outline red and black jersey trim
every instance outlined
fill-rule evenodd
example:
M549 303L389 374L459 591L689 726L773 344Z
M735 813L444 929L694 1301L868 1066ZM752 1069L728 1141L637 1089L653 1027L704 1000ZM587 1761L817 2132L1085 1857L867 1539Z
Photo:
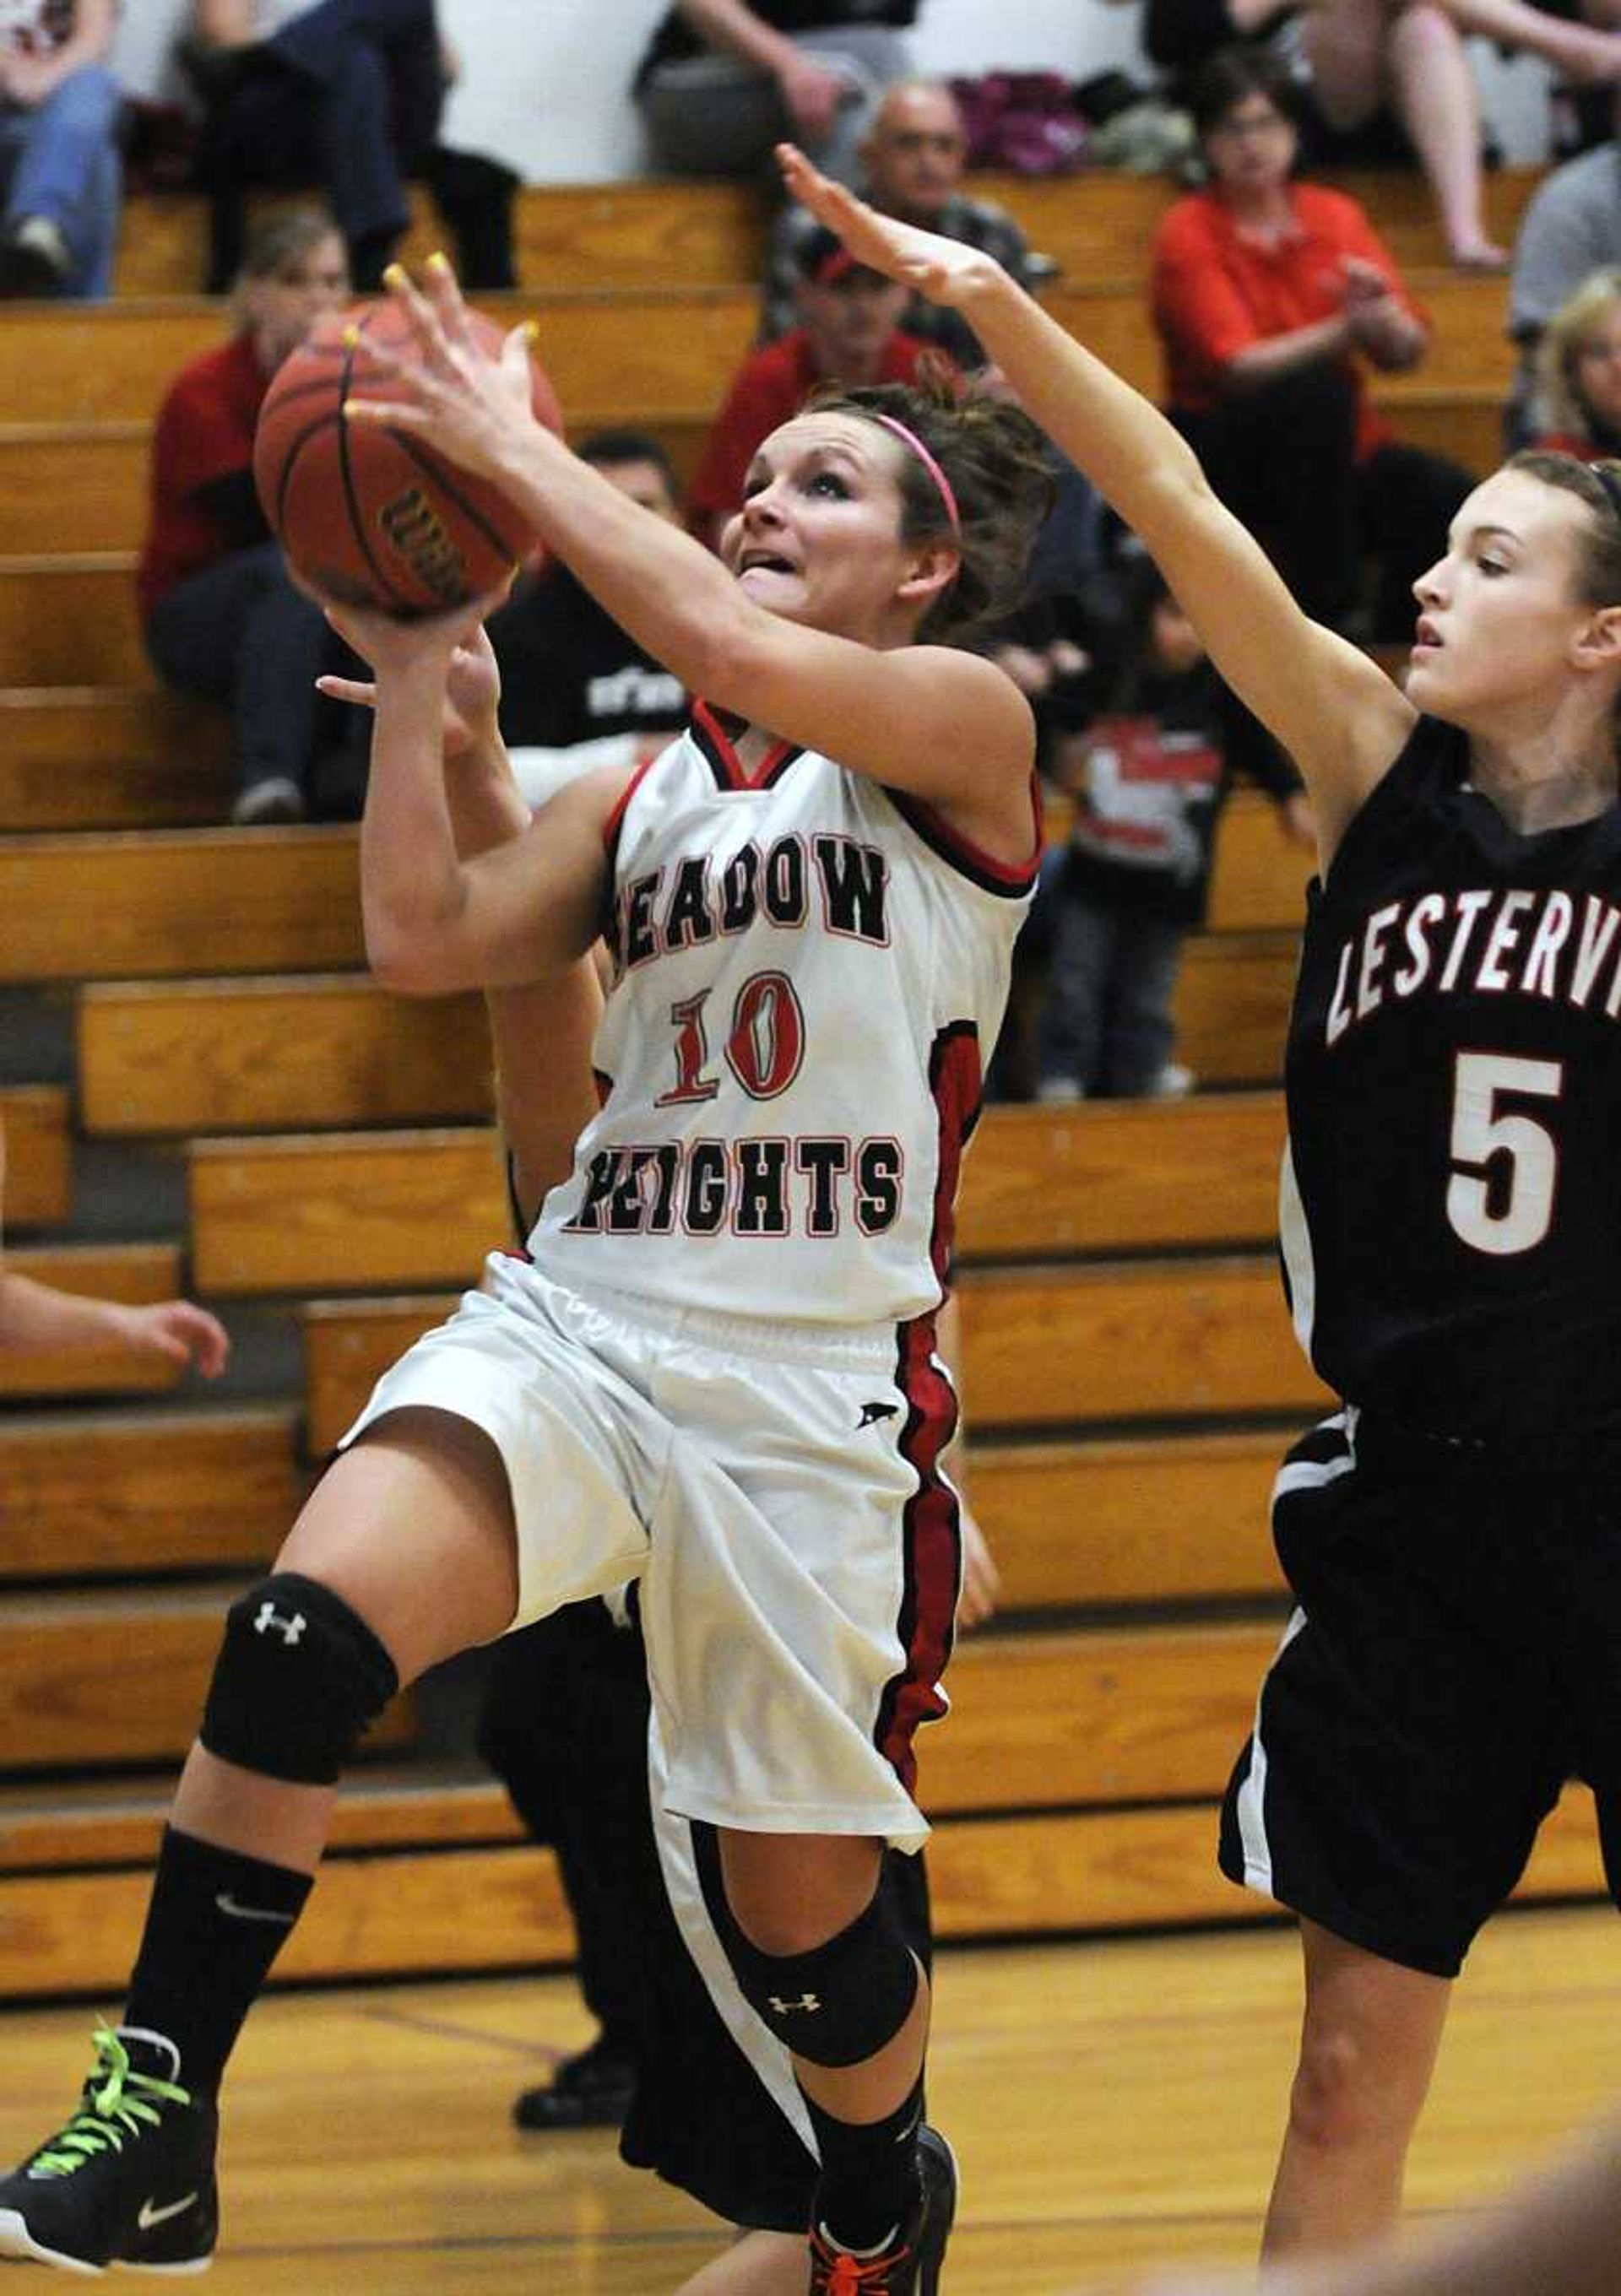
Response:
M955 1611L960 1576L960 1511L957 1496L937 1468L956 1429L958 1410L951 1382L934 1360L934 1317L932 1312L899 1327L896 1382L908 1403L900 1450L917 1476L917 1487L903 1515L903 1590L897 1630L905 1656L901 1671L885 1687L875 1741L909 1792L914 1790L916 1763L911 1742L917 1726L943 1714L948 1704L940 1684L953 1644ZM929 1256L944 1295L952 1258L955 1201L963 1152L981 1111L983 1086L977 1028L965 1020L941 1029L930 1052L930 1086L937 1119L937 1166Z
M744 768L733 742L744 729L744 722L712 709L705 701L696 700L694 704L690 728L693 739L709 766L719 789L761 791L774 786L802 752L802 746L778 740L752 774Z
M1033 816L1033 849L1028 862L1016 865L1005 863L990 855L950 825L934 808L912 793L885 785L885 794L903 818L925 844L983 890L1007 898L1023 898L1032 890L1036 882L1042 849L1041 811L1039 787L1033 773L1030 780Z
M903 1584L897 1632L904 1655L903 1668L885 1686L879 1707L874 1741L909 1794L916 1792L917 1761L913 1741L918 1726L943 1717L949 1703L941 1683L951 1652L961 1565L960 1509L957 1495L938 1470L938 1461L955 1431L959 1407L950 1381L934 1359L935 1320L932 1313L899 1326L896 1382L906 1399L907 1414L899 1448L917 1476L917 1488L904 1509L902 1522Z

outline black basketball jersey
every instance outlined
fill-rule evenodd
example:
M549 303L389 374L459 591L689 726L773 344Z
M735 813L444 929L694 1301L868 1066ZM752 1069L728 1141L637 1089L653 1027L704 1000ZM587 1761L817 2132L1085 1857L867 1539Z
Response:
M1468 783L1468 741L1458 730L1421 718L1402 755L1350 824L1324 886L1312 886L1286 1064L1288 1129L1280 1210L1287 1286L1296 1332L1323 1380L1350 1401L1416 1428L1508 1443L1621 1426L1621 807L1584 824L1522 837Z

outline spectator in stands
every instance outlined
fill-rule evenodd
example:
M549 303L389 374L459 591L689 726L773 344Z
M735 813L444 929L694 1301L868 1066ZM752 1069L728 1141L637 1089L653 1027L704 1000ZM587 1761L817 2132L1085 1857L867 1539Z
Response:
M1568 162L1543 178L1525 213L1515 250L1509 312L1509 332L1521 354L1505 423L1506 443L1510 452L1524 447L1547 424L1535 404L1536 351L1544 330L1560 306L1593 272L1621 264L1621 141L1611 141Z
M948 86L937 81L907 80L886 90L861 147L862 196L881 210L987 251L1023 286L1032 285L1032 265L1024 233L1000 206L968 196L962 187L967 143L956 99ZM761 340L772 340L797 323L802 247L820 228L803 209L788 202L778 216L769 243L761 330ZM914 296L907 306L904 324L908 332L946 350L965 372L983 366L983 355L962 316Z
M834 235L819 226L799 245L799 325L778 340L751 353L738 371L710 431L691 488L690 514L693 529L713 545L725 521L741 506L749 463L762 439L797 412L817 386L835 380L846 389L911 381L928 348L899 325L908 301L907 290L854 263Z
M561 562L552 562L491 619L489 628L501 674L501 726L528 801L539 805L569 772L661 744L685 723L687 699L679 681L613 619ZM678 486L669 458L656 439L636 430L602 430L584 439L576 450L632 500L672 524L684 523Z
M350 272L360 291L374 291L409 219L406 178L425 168L436 142L444 97L456 69L439 32L432 0L195 0L191 64L210 102L205 166L221 191L251 184L314 185L327 198L348 243Z
M334 641L320 608L294 586L259 504L251 469L256 419L272 376L323 314L347 302L350 284L341 239L325 215L303 209L280 212L253 236L236 296L237 330L226 344L192 361L172 383L160 411L153 440L149 524L136 583L147 651L165 684L229 706L235 719L237 789L231 818L241 824L297 820L311 810L320 741L330 713L313 689L317 674L333 666ZM363 778L346 808L358 813Z
M1621 457L1621 269L1611 268L1593 274L1558 308L1543 336L1538 353L1536 404L1545 429L1533 442L1537 447L1567 452L1585 459Z
M852 180L868 124L885 87L911 69L904 30L916 20L918 0L674 0L660 20L633 84L656 168L670 174L745 176L769 171L774 144L789 135L816 153L822 167L842 180Z
M177 1365L194 1365L208 1378L217 1377L226 1366L231 1343L222 1325L206 1310L184 1299L140 1306L70 1293L21 1274L0 1257L0 1349L38 1351L128 1349ZM0 1127L0 1201L4 1196L5 1147L4 1128Z
M1223 791L1224 689L1199 637L1153 562L1144 558L1131 570L1123 626L1090 672L1079 724L1046 743L1042 770L1076 801L1069 844L1052 876L1049 895L1048 982L1038 1032L1037 1098L1051 1102L1111 1096L1160 1096L1189 1088L1193 1078L1173 1060L1173 999L1185 938L1203 921L1216 822ZM1269 747L1280 769L1273 794L1288 835L1311 843L1310 811L1296 777Z
M1484 217L1479 102L1464 38L1475 34L1542 57L1570 79L1583 83L1621 81L1621 39L1605 0L1601 23L1572 22L1521 0L1148 0L1143 37L1150 56L1164 68L1187 73L1236 38L1263 39L1295 74L1304 109L1308 146L1314 158L1351 157L1386 107L1394 114L1428 179L1452 258L1465 267L1497 269L1508 258L1490 237Z
M1155 241L1152 293L1155 317L1165 350L1170 408L1222 496L1261 539L1308 614L1340 625L1353 610L1362 555L1378 562L1370 635L1386 642L1410 636L1414 614L1410 585L1441 553L1450 521L1473 483L1460 466L1398 441L1366 401L1358 359L1387 372L1409 371L1423 358L1428 329L1360 205L1343 193L1291 180L1297 143L1285 79L1264 53L1238 47L1210 60L1189 93L1211 183L1169 210Z
M114 0L11 0L0 20L0 179L6 185L4 220L0 225L0 295L103 299L110 291L119 214L122 179L119 142L123 92L107 65L117 18Z

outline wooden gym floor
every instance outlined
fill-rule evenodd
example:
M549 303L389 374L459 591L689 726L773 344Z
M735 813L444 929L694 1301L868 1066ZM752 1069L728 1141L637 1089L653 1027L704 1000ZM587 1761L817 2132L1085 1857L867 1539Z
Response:
M571 1980L564 1977L278 1995L259 2012L243 2046L227 2096L225 2186L226 2246L206 2284L219 2296L662 2296L716 2249L715 2227L681 2197L621 2167L608 2136L519 2137L506 2118L513 2094L589 2035ZM1278 1928L1113 1943L951 1952L942 1958L933 2096L962 2159L965 2196L947 2277L953 2296L1075 2296L1094 2280L1171 2255L1245 2259L1254 2252L1299 2015L1294 1938ZM1509 1914L1489 1930L1467 1972L1413 2168L1411 2203L1427 2212L1477 2199L1621 2091L1621 2043L1613 2013L1621 1948L1609 1912L1589 1908ZM86 2013L72 2008L0 2014L0 2156L12 2161L64 2111L85 2062Z

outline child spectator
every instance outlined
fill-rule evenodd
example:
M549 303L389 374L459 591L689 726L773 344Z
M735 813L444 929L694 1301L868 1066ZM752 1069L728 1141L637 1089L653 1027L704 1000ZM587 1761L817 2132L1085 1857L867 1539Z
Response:
M918 0L673 0L660 20L633 83L656 168L673 175L739 175L769 172L773 147L786 135L817 153L821 165L842 180L853 180L860 141L882 90L910 69L904 29L916 20Z
M679 682L610 616L561 562L552 562L492 617L488 627L501 674L501 730L530 803L541 802L568 766L568 754L589 743L591 763L609 761L599 744L616 736L639 750L672 737L685 722L687 700ZM576 451L631 499L672 525L684 523L677 481L667 455L655 439L636 430L604 430L584 439ZM526 753L565 753L547 762L544 783Z
M860 148L863 197L880 210L990 253L1021 285L1031 286L1033 270L1024 233L1000 206L968 196L963 188L967 141L957 101L949 86L938 81L907 80L887 88ZM808 211L790 201L778 215L769 242L761 331L762 342L777 338L797 323L802 249L820 228ZM906 332L944 350L967 372L983 366L983 354L961 314L914 296L905 308Z
M1558 168L1543 180L1524 215L1514 254L1508 330L1520 354L1505 425L1505 444L1510 452L1527 446L1545 425L1545 412L1536 406L1536 354L1543 332L1558 310L1593 272L1621 265L1621 142L1613 139Z
M1547 430L1534 441L1539 448L1568 452L1586 460L1621 456L1621 268L1609 268L1593 274L1558 308L1543 336L1538 355L1538 407Z
M736 374L709 434L691 487L690 521L694 531L713 545L721 527L742 504L749 464L761 441L798 411L817 387L835 380L846 389L912 381L928 347L900 328L909 291L852 260L834 234L819 225L800 246L798 296L801 324L779 340L751 353Z
M123 102L122 89L106 64L115 29L115 0L9 0L0 18L0 180L5 184L4 221L0 226L0 295L103 299L110 292L123 181L118 140Z
M147 652L166 685L230 707L235 721L237 788L231 819L243 824L297 820L311 810L320 735L330 711L313 689L317 673L336 667L337 646L320 607L294 586L259 504L251 467L258 414L274 373L325 312L342 307L350 293L343 243L328 217L311 210L291 210L261 225L251 243L236 296L237 331L226 344L192 361L173 382L160 411L153 439L149 523L136 582ZM363 757L358 757L351 811L363 791Z
M1093 674L1094 714L1084 729L1051 740L1044 758L1046 774L1076 799L1069 846L1053 872L1048 903L1049 986L1038 1025L1036 1095L1042 1101L1156 1095L1188 1088L1193 1079L1173 1062L1173 997L1184 940L1203 920L1217 816L1222 794L1224 690L1197 633L1151 561L1134 568L1114 657ZM1309 839L1309 822L1296 777L1288 773L1273 791L1290 835Z
M1378 562L1372 636L1385 641L1410 636L1414 619L1411 585L1442 552L1448 524L1473 483L1461 467L1400 442L1366 401L1359 359L1385 371L1409 371L1422 360L1429 331L1362 208L1346 194L1291 180L1297 146L1286 81L1264 53L1238 47L1212 59L1193 84L1191 105L1211 177L1208 188L1179 201L1164 218L1156 241L1152 290L1155 317L1165 351L1170 412L1204 464L1214 490L1262 541L1307 613L1334 626L1352 611L1362 555Z

